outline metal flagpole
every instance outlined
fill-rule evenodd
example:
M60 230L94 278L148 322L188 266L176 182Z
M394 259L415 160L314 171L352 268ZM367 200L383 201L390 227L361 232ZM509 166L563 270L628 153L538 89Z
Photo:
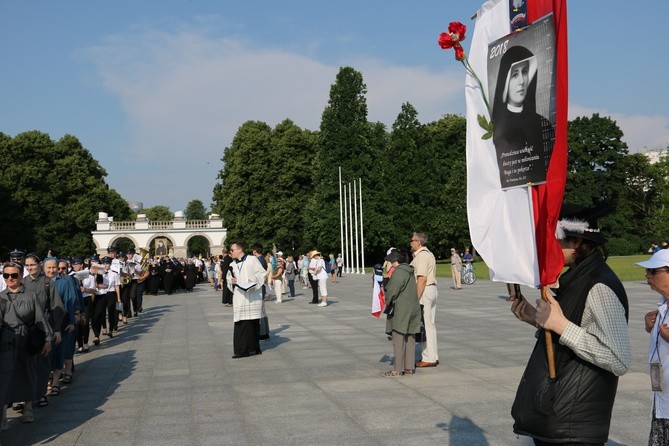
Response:
M355 223L355 259L356 269L355 274L359 274L359 255L358 232L358 222L357 199L357 183L354 179L353 185L354 183L354 187L353 191L354 193Z
M348 221L349 215L348 217L347 196L347 186L343 184L344 214L344 239L345 247L343 253L344 268L344 272L348 273L349 260L348 251L348 227L349 223Z
M342 191L341 170L341 166L339 166L339 193L340 215L340 236L341 252L343 256L344 242L344 221L343 214Z
M364 263L364 249L363 226L364 228L363 222L362 199L362 189L361 178L359 178L359 185L360 207L360 234L361 256L361 274L365 274Z
M352 197L352 193L351 184L348 182L349 202L348 200L349 206L349 216L350 220L349 231L350 248L349 265L348 272L353 274L353 257L354 259L353 252L353 220Z

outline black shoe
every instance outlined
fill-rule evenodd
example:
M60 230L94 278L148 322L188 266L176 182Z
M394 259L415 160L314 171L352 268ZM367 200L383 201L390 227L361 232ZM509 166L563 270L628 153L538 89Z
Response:
M235 359L240 359L238 358L248 357L248 355L235 354L230 358Z
M310 304L317 304L320 302L309 301L311 302L307 302Z

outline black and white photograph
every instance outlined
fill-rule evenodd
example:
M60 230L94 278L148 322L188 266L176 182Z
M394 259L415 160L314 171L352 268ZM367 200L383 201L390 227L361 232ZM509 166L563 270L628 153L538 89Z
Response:
M514 32L489 44L488 63L489 94L493 101L492 105L493 141L496 151L502 189L544 183L554 141L555 115L555 36L552 14L521 30Z

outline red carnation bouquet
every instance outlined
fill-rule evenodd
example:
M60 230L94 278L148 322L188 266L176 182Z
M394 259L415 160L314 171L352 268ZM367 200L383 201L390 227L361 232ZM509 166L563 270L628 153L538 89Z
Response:
M439 35L438 42L441 48L447 50L453 48L455 53L455 58L462 63L466 70L476 81L479 87L489 115L491 115L491 109L483 86L479 78L469 63L465 51L460 43L466 39L466 26L460 22L451 22L448 27L448 32L443 32ZM478 115L477 118L479 124L486 132L482 137L484 140L492 137L493 133L493 124L484 115Z

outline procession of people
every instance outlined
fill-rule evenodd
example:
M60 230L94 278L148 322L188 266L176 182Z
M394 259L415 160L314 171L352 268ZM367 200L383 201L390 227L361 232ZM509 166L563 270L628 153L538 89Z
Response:
M178 291L189 292L207 276L203 272L204 263L191 259L179 259L167 256L151 258L137 254L133 248L123 252L111 245L102 259L98 254L60 259L51 255L44 257L18 249L12 250L1 264L0 289L0 392L2 407L0 431L8 429L7 409L11 408L21 414L18 419L27 424L36 420L34 407L47 407L51 398L58 397L71 386L75 385L76 355L88 353L91 348L98 348L117 334L121 329L143 313L143 294L157 295L161 292L170 295Z
M232 307L233 360L262 354L262 341L271 336L265 302L288 303L295 297L294 280L300 281L304 267L308 274L302 288L313 288L306 302L328 307L328 284L339 276L316 248L301 256L284 255L283 251L265 251L257 244L250 250L239 240L217 256L212 256L199 263L192 258L148 258L131 249L122 252L112 245L104 258L76 256L65 260L14 249L4 263L0 283L1 334L0 339L0 392L3 396L2 430L7 428L7 408L21 412L20 422L34 422L36 407L44 407L75 384L76 356L104 344L143 312L143 295L170 295L176 292L191 292L198 283L206 284L221 293L223 305ZM511 297L511 310L518 319L553 333L563 380L572 378L590 390L564 400L557 388L542 398L547 384L545 372L546 343L540 335L519 388L512 411L516 433L533 437L536 444L551 444L553 439L567 445L576 440L598 445L607 438L618 377L628 370L631 358L627 329L628 307L624 286L606 264L605 238L586 207L564 207L564 226L560 240L568 269L562 276L556 292L547 302L540 299L534 307L520 294ZM415 232L409 241L410 251L391 248L385 258L387 334L393 345L394 368L382 376L399 377L415 374L418 368L438 367L436 261L428 247L427 233ZM663 295L657 309L646 316L646 328L651 334L649 362L663 365L669 338L665 322L666 305L663 274L669 270L669 250L657 250L649 261L638 264L646 268L648 284ZM666 420L665 367L658 366L650 444L665 444L669 436ZM574 410L586 411L587 415L574 420L569 414Z

